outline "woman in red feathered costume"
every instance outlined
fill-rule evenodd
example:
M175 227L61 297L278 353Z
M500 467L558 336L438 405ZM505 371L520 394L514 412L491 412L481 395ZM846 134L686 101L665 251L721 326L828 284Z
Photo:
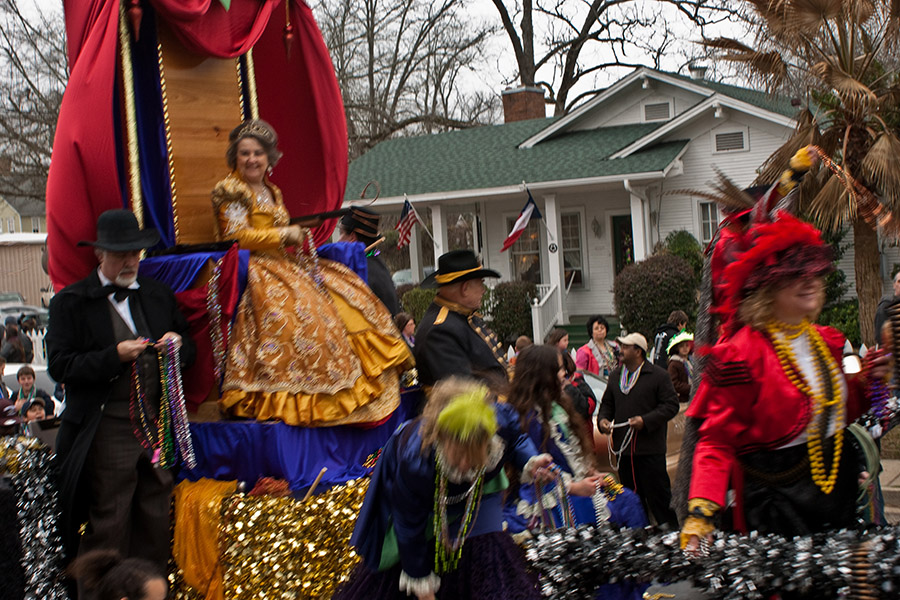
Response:
M854 526L861 461L844 428L869 408L864 396L865 378L887 376L887 357L871 355L861 376L845 376L840 365L845 338L838 330L813 324L825 302L824 278L833 268L831 251L815 228L781 211L770 222L752 224L744 233L745 249L722 272L724 335L709 351L704 378L687 414L703 420L694 454L687 515L682 528L682 544L694 550L701 539L712 532L730 489L736 490L734 510L728 511L731 528L741 531L753 530L790 536Z

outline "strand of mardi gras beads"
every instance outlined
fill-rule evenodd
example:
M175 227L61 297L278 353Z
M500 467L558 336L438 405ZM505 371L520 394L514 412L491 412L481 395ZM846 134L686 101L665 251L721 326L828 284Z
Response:
M812 480L823 493L830 494L833 490L837 479L843 440L843 415L839 408L843 400L840 378L841 372L817 330L806 319L801 326L801 333L807 333L816 361L816 368L820 391L814 392L796 366L797 362L791 347L776 334L788 336L795 332L795 328L788 328L774 321L769 323L768 328L773 345L783 371L792 384L813 402L813 414L807 427L807 446ZM834 407L839 407L835 416L836 428L830 474L825 472L820 417L825 411ZM825 370L831 382L825 381ZM831 393L826 393L826 383L831 383L827 390ZM800 335L795 333L794 339Z
M440 461L436 461L436 491L434 505L435 565L434 570L438 575L454 570L458 565L462 552L462 548L472 523L477 517L477 513L480 508L483 485L484 467L479 471L474 484L470 489L462 519L456 538L451 541L449 531L449 521L447 515L448 497L447 492L448 482L441 469Z

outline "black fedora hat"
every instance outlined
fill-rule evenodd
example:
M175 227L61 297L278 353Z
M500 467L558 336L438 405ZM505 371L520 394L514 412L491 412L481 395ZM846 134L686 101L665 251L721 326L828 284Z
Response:
M489 277L498 278L502 275L496 271L484 268L472 250L454 250L441 255L438 260L438 269L422 282L421 287L438 287L449 284L478 278Z
M379 235L379 228L381 217L376 211L364 206L350 206L350 212L341 217L341 228L348 232L355 233L360 240L366 242L374 241Z
M131 251L149 248L156 245L160 239L159 233L154 229L140 229L135 215L130 211L122 209L104 211L97 220L97 241L79 241L77 246L91 246L111 251Z

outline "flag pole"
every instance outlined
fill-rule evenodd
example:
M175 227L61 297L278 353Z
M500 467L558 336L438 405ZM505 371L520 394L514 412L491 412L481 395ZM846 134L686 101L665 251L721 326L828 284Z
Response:
M541 218L540 220L544 226L547 233L548 237L550 243L556 243L555 237L546 222L546 218ZM530 192L525 181L523 179L522 184L524 189L531 199L534 201L533 197ZM536 200L535 203L536 206Z
M417 222L421 227L421 228L428 236L432 241L432 243L435 243L434 237L424 224L424 222L418 212L412 204L408 199L408 194L404 193L405 202L409 202L410 207L416 216Z

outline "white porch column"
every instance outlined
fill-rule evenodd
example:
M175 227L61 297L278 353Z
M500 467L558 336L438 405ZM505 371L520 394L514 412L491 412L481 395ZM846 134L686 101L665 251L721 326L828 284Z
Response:
M432 218L432 234L434 237L434 245L435 267L436 269L439 256L447 252L449 247L446 224L444 222L442 215L442 207L438 204L430 206Z
M634 257L635 263L644 260L648 254L647 250L646 235L647 230L645 216L644 201L638 194L638 190L629 190L630 194L630 208Z
M559 291L556 297L558 301L558 313L561 317L562 323L567 321L565 295L564 265L562 255L561 234L559 210L555 194L543 195L544 205L544 216L547 228L552 235L553 240L548 236L546 251L549 279L549 283L558 287ZM556 252L550 252L550 244L555 244ZM544 340L533 340L537 345Z
M421 239L418 228L425 225L414 224L410 232L410 238L408 248L410 259L410 268L413 283L419 283L424 279Z

